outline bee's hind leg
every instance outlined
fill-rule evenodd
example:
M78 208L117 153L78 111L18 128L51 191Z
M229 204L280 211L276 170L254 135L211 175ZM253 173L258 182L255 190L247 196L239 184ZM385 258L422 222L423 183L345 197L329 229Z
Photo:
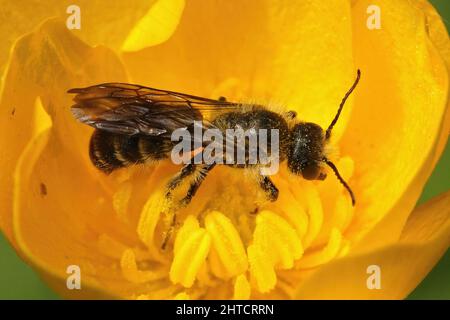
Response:
M277 200L279 192L278 189L270 179L269 177L265 176L259 176L259 184L262 189L266 194L267 197L269 201L273 202Z
M186 164L178 174L170 180L167 186L166 197L170 199L171 197L172 191L178 187L183 181L186 178L194 173L195 173L197 165L190 163L191 164Z
M165 250L166 247L171 237L171 236L175 229L176 223L176 212L172 212L172 218L171 223L169 227L164 236L163 243L162 241L161 248L163 250Z
M188 205L191 201L194 196L202 183L205 179L208 173L215 167L215 163L212 164L206 165L202 165L198 166L197 175L193 182L192 181L190 185L186 195L179 203L180 207L184 207Z
M194 180L191 184L189 188L186 196L179 202L178 206L183 207L187 206L190 202L207 175L214 167L216 163L209 165L189 164L185 165L181 171L169 182L167 186L166 197L170 199L172 191L180 185L183 181L183 180L192 175L195 174L197 175ZM164 251L175 229L176 223L176 210L172 214L172 218L171 223L164 237L161 247Z

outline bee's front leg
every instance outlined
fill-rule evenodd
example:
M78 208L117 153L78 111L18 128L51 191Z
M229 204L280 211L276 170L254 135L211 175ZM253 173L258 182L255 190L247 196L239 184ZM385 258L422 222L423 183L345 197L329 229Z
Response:
M265 176L259 176L259 184L262 189L266 194L269 201L273 202L277 200L279 192L278 189L270 179L269 177Z

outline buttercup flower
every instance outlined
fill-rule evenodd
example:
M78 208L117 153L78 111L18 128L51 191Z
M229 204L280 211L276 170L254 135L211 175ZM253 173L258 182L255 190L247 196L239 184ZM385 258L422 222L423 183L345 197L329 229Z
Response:
M67 15L60 1L49 1L31 13L19 5L21 28L12 28L11 20L0 28L12 45L8 61L0 60L4 71L0 105L1 178L0 183L0 227L16 250L64 297L76 298L175 299L404 298L418 284L448 248L450 241L450 192L414 210L415 204L447 141L450 125L448 102L448 68L450 64L450 43L445 28L435 10L424 0L286 1L205 1L161 0L148 3L127 0L127 7L105 7L103 1L80 1L81 30L68 30L64 20ZM298 112L298 118L327 127L358 68L362 71L361 81L334 129L332 143L335 149L332 158L356 195L356 207L352 207L348 194L331 172L325 181L307 181L289 174L284 166L273 179L281 192L275 203L262 202L263 197L243 171L218 165L210 174L189 206L176 213L179 223L165 251L160 248L171 220L164 194L166 183L180 168L167 160L154 166L125 168L106 176L93 167L89 159L88 144L92 129L75 121L70 111L71 99L66 90L106 82L129 82L213 98L224 96L231 101L254 101ZM81 267L81 290L69 290L66 285L67 267L73 265ZM382 287L374 291L367 288L368 266L380 266ZM381 29L367 28L368 5L377 5L381 11ZM257 202L261 207L257 214L250 214ZM6 58L9 46L0 55Z

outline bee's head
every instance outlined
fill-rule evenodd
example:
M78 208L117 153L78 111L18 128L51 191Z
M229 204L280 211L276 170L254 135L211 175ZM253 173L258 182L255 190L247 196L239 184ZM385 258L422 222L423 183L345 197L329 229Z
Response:
M288 167L291 172L297 175L301 175L308 180L321 180L325 179L326 175L322 167L324 155L323 151L325 143L325 132L319 125L312 123L298 123L291 129L290 136L290 147L288 157Z
M347 190L352 200L352 204L355 205L355 198L351 189L341 176L333 162L328 159L324 153L324 146L328 143L331 136L332 129L338 120L341 112L346 101L349 96L353 91L358 83L361 75L360 70L358 70L356 79L349 91L345 95L338 109L337 113L325 132L319 125L312 123L299 123L293 126L290 132L290 147L288 153L288 167L291 172L297 175L302 175L304 179L311 180L323 180L327 177L322 164L325 164L332 169L338 179Z

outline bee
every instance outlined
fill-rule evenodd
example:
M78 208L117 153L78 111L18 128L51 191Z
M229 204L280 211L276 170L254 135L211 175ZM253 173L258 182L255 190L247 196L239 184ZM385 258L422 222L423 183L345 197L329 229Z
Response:
M205 128L213 128L225 133L229 128L255 129L255 133L260 129L277 129L279 133L279 161L286 161L289 171L308 180L322 180L326 178L325 166L329 167L347 191L354 206L355 197L350 187L340 174L335 164L326 157L325 148L329 142L333 128L337 122L347 99L356 87L359 81L361 73L358 69L356 80L343 98L333 119L326 130L314 123L297 120L296 111L281 113L273 112L263 105L228 102L225 98L211 99L165 90L156 89L128 83L106 83L83 88L72 88L67 93L76 94L71 110L76 119L95 128L90 141L89 152L91 161L95 167L107 174L117 169L137 164L145 164L168 159L176 143L171 138L173 132L181 127L193 132L195 121L206 123ZM189 162L168 182L166 196L170 199L173 191L187 178L196 177L190 182L186 195L180 202L181 207L188 205L211 170L215 167L216 163L201 163ZM268 175L258 174L257 183L267 196L267 200L273 201L277 199L279 191ZM224 164L243 169L260 166L261 163L249 163L247 154L244 164Z

